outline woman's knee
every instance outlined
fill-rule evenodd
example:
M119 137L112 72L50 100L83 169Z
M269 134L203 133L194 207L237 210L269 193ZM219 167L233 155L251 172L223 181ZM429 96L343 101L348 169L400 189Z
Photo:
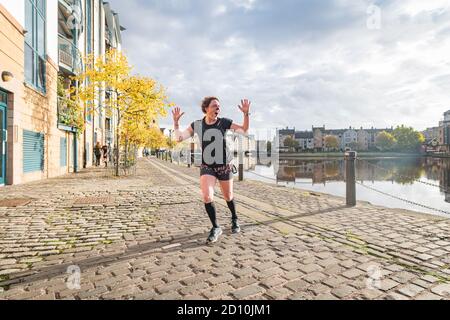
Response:
M215 196L211 195L207 194L209 195L203 195L202 198L203 196L203 201L205 204L210 203L212 203L214 201L214 197Z
M212 203L214 200L214 191L209 188L206 189L208 190L202 190L202 199L204 203Z
M232 201L234 198L233 192L231 191L229 192L227 192L223 194L225 200L228 202Z

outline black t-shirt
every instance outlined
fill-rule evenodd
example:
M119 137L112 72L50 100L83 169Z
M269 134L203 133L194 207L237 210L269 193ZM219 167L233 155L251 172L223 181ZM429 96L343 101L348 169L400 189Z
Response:
M205 118L194 122L190 125L194 132L198 136L202 151L202 164L212 167L217 167L222 166L231 162L233 156L227 147L226 140L226 131L230 129L233 122L231 119L223 118L218 118L215 124L211 125L206 124Z

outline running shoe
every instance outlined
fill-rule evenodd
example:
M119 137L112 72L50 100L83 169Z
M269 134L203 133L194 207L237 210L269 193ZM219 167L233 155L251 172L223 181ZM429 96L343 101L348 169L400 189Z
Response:
M220 235L222 235L223 232L221 228L220 227L218 228L212 228L210 232L209 236L207 240L207 243L213 243L217 242L218 239Z
M239 223L237 219L233 219L232 222L232 232L233 234L237 234L240 233L241 229Z

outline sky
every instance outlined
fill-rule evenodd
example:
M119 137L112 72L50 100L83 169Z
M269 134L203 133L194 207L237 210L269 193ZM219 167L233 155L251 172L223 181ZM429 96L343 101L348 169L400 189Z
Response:
M216 96L220 98L223 116L240 123L243 117L237 106L242 98L249 98L252 102L251 126L254 132L277 128L294 127L298 130L311 130L312 126L325 126L329 128L388 128L402 124L421 130L437 125L450 106L450 0L401 0L396 1L332 0L110 0L112 8L119 13L121 23L127 30L123 32L123 47L136 73L154 78L166 88L170 100L186 112L180 124L186 127L194 120L202 118L200 103L204 96ZM171 118L161 119L161 127L172 125Z

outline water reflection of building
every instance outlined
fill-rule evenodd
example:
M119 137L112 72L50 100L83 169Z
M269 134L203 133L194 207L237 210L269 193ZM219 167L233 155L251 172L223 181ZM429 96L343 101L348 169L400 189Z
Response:
M345 162L342 160L287 160L280 162L278 171L274 173L279 181L293 182L297 179L311 179L313 184L325 184L326 182L337 181L344 181L345 173ZM356 176L359 181L392 181L395 173L391 173L389 169L385 170L379 169L366 162L358 162L356 168Z
M449 203L450 203L450 172L450 163L449 159L439 159L438 163L439 171L439 184L441 188L441 190L445 195L445 201Z
M440 187L441 192L445 194L445 201L450 203L450 159L436 158L409 158L405 159L393 159L361 160L356 163L356 176L358 181L364 182L389 181L393 183L406 184L412 184L418 181L426 182L430 180L432 185L430 187L435 188ZM276 171L274 165L274 174L280 182L294 182L299 179L306 180L310 180L314 184L325 184L328 182L345 180L345 162L342 160L281 160Z

